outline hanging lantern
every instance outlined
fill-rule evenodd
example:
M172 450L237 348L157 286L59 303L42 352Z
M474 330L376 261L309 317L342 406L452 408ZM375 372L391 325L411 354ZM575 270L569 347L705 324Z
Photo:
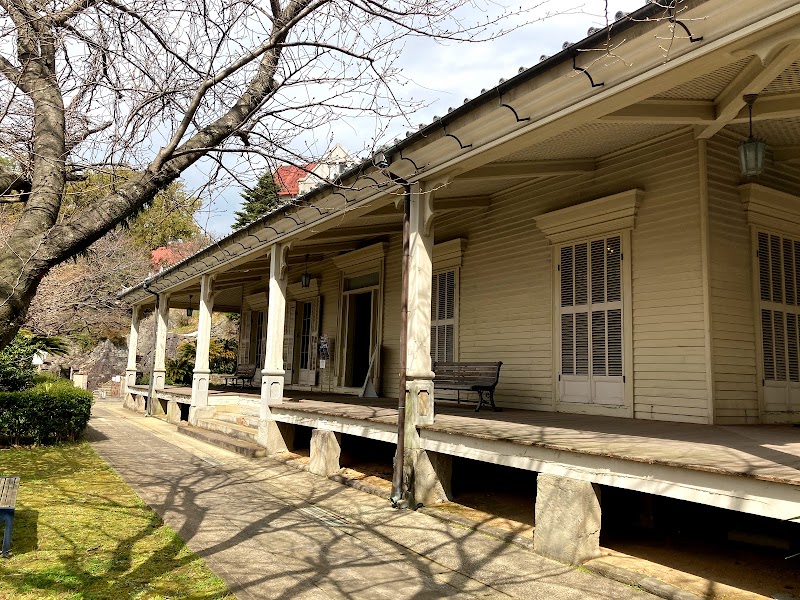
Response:
M309 255L307 254L305 258L305 269L301 276L301 284L302 288L310 288L311 275L308 271L308 261Z
M188 306L186 310L186 313L187 317L191 317L193 315L192 300L192 295L189 296L189 301Z
M753 136L752 119L752 107L758 95L750 94L743 97L749 108L749 137L740 143L739 150L740 167L742 176L746 178L751 178L759 175L763 172L766 150L766 142Z

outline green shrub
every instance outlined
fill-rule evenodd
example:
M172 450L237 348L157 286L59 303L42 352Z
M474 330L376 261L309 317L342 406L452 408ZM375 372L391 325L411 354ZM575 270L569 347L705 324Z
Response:
M23 444L43 445L77 440L88 424L93 398L90 392L76 388L67 379L42 383L30 389L13 392L0 392L0 440L16 445Z
M166 364L166 378L168 382L185 385L191 385L193 376L196 352L196 341L187 341L178 346L176 359L167 359ZM224 338L220 339L211 339L209 349L209 362L210 370L215 373L233 373L236 369L237 344L235 340Z
M35 335L22 329L9 344L0 351L0 390L17 391L34 386L37 369L32 363L32 359L37 350L44 350L51 354L62 355L68 351L65 342L59 338Z
M32 363L32 358L38 347L32 340L31 336L20 333L0 352L0 390L22 390L32 386L37 369Z

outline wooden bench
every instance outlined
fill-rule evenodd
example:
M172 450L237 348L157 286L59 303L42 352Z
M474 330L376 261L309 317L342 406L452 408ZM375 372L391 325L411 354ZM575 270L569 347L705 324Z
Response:
M245 381L249 381L252 386L252 381L255 376L256 369L255 365L240 365L234 374L221 375L224 377L226 387L232 380L234 387L237 381L241 381L240 387L244 388Z
M13 520L15 511L16 498L19 486L20 478L15 476L13 477L0 477L0 521L5 521L2 549L2 558L9 558L9 553L11 540Z
M461 400L460 391L472 391L478 393L478 402L475 412L479 411L486 395L494 411L501 411L494 403L494 391L499 380L499 375L502 362L438 362L433 364L433 370L435 374L434 389L445 390L458 390L457 402Z

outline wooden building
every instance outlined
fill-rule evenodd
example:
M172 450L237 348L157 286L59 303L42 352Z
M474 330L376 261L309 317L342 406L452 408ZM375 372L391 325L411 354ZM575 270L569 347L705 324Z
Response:
M159 336L165 337L168 307L184 308L200 298L199 348L193 389L180 391L164 386L163 349L157 354L155 386L162 407L199 425L234 405L255 415L253 439L271 451L287 447L286 423L394 442L396 414L384 403L356 397L367 382L382 397L399 397L402 230L405 183L410 191L411 254L407 364L409 440L435 481L417 496L427 499L446 496L446 456L459 455L519 467L588 484L607 484L784 519L800 515L800 444L789 428L762 425L800 423L800 6L795 1L689 0L675 19L651 4L493 88L382 152L386 163L371 160L122 294L135 309L130 348L134 358L139 314L159 296ZM496 398L505 413L476 415L439 408L453 392L437 391L432 363L438 361L503 361ZM208 345L211 310L241 313L240 365L253 365L261 391L209 390ZM743 177L739 144L748 137L751 94L753 130L767 145L760 175ZM148 392L135 384L135 361L127 375L129 405ZM543 539L542 552L578 563L586 554L561 554Z

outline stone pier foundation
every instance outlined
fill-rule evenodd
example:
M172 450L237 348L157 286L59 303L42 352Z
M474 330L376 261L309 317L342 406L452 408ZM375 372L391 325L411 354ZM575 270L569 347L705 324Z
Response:
M598 485L569 478L539 473L537 479L537 493L535 511L534 550L541 555L569 564L578 565L599 555L599 539L601 523L601 514Z
M327 430L313 429L310 444L310 455L309 472L326 477L341 470L340 460L341 452L341 434Z

